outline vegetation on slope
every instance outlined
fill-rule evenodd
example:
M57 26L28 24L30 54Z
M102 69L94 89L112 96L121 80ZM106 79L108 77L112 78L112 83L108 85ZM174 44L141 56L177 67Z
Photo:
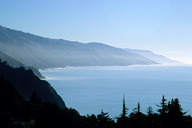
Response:
M20 62L9 56L5 54L0 51L0 58L2 62L5 62L6 61L8 65L14 68L24 67L24 68L28 70L29 69L33 71L33 73L41 79L44 78L38 70L38 69L34 67L26 66Z
M134 111L127 115L127 109L124 101L123 103L123 108L122 113L117 119L117 121L115 121L109 117L108 113L101 111L101 113L97 115L93 115L81 116L77 111L73 109L63 108L59 108L56 104L48 102L44 102L40 99L36 93L33 93L29 101L25 101L25 100L10 82L6 80L2 77L0 77L0 102L2 103L0 106L0 127L3 128L66 128L64 127L71 128L192 128L192 120L191 116L186 116L182 109L177 98L167 102L165 98L163 97L159 107L158 113L153 113L151 106L147 111L147 114L143 114L140 110L140 104L136 107Z
M36 76L35 76L31 70L26 70L22 67L18 68L13 68L9 66L8 66L6 62L2 62L1 64L0 62L0 76L3 76L6 80L10 81L23 97L28 101L30 98L33 92L36 92L40 98L44 101L48 101L54 103L55 103L61 107L65 107L64 101L61 98L51 86L47 81L41 80Z

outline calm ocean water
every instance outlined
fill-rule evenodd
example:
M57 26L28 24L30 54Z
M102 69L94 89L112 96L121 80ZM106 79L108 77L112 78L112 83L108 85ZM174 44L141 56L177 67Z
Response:
M171 100L171 98L179 98L183 110L188 112L187 114L192 114L192 66L130 66L122 67L116 66L118 67L72 67L61 69L55 69L41 70L41 73L46 76L47 80L55 89L65 102L67 106L76 109L81 115L94 114L99 114L102 110L109 113L111 117L116 117L120 115L122 110L122 105L123 95L125 95L126 101L126 106L129 108L128 113L132 112L136 106L139 101L141 105L141 111L145 113L149 106L153 107L153 111L157 112L158 107L155 105L161 102L162 95L165 95L165 99Z

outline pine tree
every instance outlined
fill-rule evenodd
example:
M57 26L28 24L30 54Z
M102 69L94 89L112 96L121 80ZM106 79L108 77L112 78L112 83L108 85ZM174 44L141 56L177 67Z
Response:
M111 126L111 124L112 126L114 122L113 122L111 118L109 118L109 114L104 112L103 111L102 109L101 114L97 115L98 123L98 127L101 128L110 128Z
M117 123L119 128L123 128L127 127L128 123L128 117L126 117L127 112L128 108L126 108L125 99L125 94L123 97L123 105L122 114L121 114L119 118L118 116L118 120Z
M167 113L168 109L168 107L167 102L166 104L167 98L166 100L163 94L162 101L159 106L158 104L157 106L161 108L157 110L159 111L157 112L160 112L160 115L163 116Z
M147 110L147 127L149 128L153 128L153 121L152 117L153 111L151 106L149 106L149 108Z
M161 108L157 110L159 111L158 112L160 113L160 122L163 128L166 128L167 126L167 116L166 116L168 111L168 107L167 102L166 104L167 98L166 100L163 94L162 101L159 106L158 104L157 106Z
M178 128L182 128L183 118L183 117L185 113L186 112L182 112L183 108L182 110L180 103L179 105L179 101L176 97L176 99L172 99L171 102L168 103L168 118L169 126L172 127Z
M153 110L151 106L149 106L149 108L147 110L147 116L151 116L153 114Z
M125 95L123 98L123 108L121 116L123 118L125 118L128 110L128 108L126 108L125 99Z

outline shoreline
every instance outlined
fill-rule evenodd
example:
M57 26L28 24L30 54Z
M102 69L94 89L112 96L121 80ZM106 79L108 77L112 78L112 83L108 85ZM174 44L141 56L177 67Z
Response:
M92 68L97 67L95 68L102 67L141 67L156 66L186 66L191 67L192 65L192 64L178 63L168 63L166 64L156 64L142 65L121 65L107 66L72 66L58 67L53 68L39 69L40 72L52 70L58 69L62 69L77 68Z

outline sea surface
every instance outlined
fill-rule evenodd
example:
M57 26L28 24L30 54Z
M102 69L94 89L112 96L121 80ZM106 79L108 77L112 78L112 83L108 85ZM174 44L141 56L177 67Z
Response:
M184 111L188 114L192 115L192 66L186 66L121 66L99 67L73 67L61 68L53 69L41 70L41 72L46 78L46 79L63 99L65 102L67 107L76 109L81 115L94 114L100 114L101 110L108 112L111 118L116 118L122 113L123 96L125 96L126 106L128 109L128 113L131 113L137 106L138 102L140 102L142 112L146 113L148 107L151 106L154 112L157 112L158 107L156 106L160 104L163 94L167 100L171 100L171 98L179 98L182 107Z

